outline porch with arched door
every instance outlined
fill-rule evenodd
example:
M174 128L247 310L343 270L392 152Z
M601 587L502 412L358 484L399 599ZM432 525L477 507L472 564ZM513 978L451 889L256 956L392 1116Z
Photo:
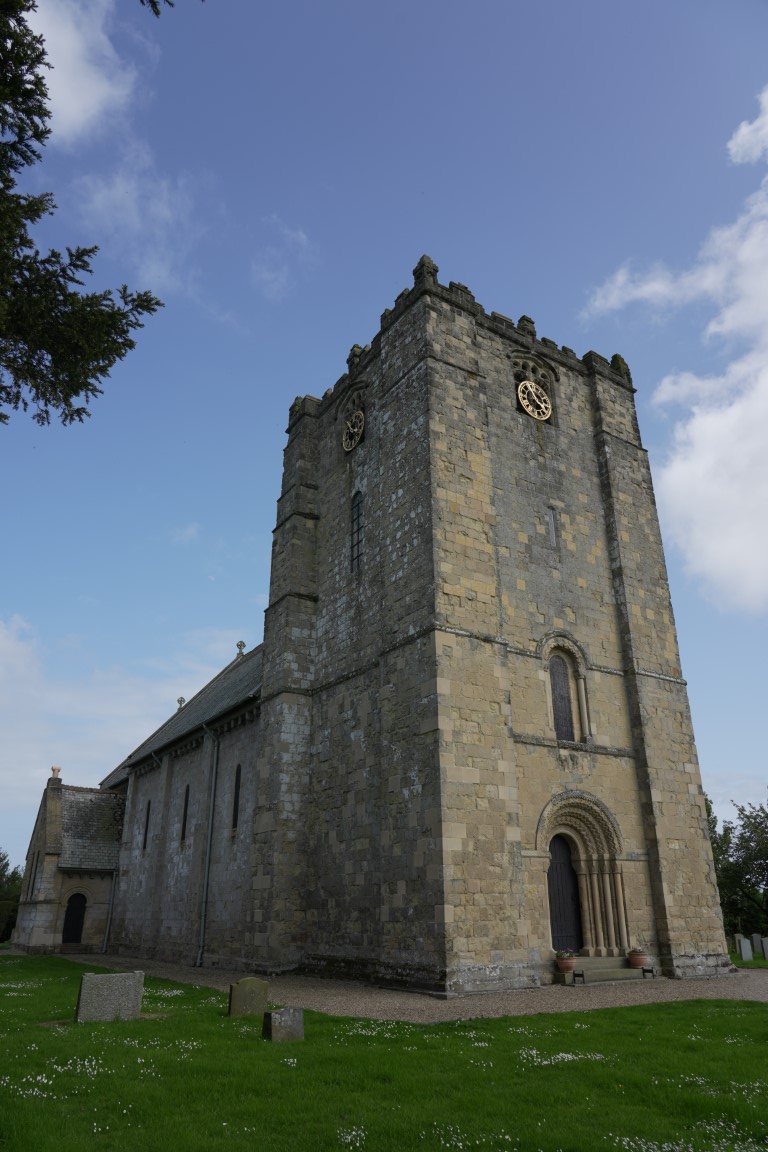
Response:
M605 804L589 794L568 792L553 798L542 813L537 830L537 849L548 852L550 857L547 879L552 946L554 950L569 949L594 956L620 955L627 950L629 938L621 859L622 852L621 835L617 822Z
M83 932L87 902L86 896L80 892L76 892L69 897L65 912L62 933L62 945L78 945L82 943Z

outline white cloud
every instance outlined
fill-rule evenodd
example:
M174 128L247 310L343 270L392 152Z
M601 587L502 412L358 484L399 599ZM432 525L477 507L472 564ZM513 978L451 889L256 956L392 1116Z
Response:
M274 237L256 255L252 263L251 276L258 290L267 300L280 301L290 294L296 285L298 279L314 261L314 249L306 233L300 228L292 228L274 214L262 220Z
M187 545L197 540L200 532L200 524L197 522L189 522L191 523L175 528L172 534L172 542L176 545Z
M188 261L202 230L194 224L193 196L186 176L167 177L158 171L150 148L136 138L131 126L131 113L140 93L137 68L120 57L109 35L110 22L116 13L115 0L38 0L38 11L29 15L31 24L44 38L52 69L45 74L51 98L53 141L71 145L108 126L111 130L111 141L118 144L119 157L110 170L82 176L73 183L77 209L98 238L100 246L158 294L174 290L194 291L194 278ZM152 45L142 46L146 55L152 56Z
M657 490L673 540L682 551L688 569L717 603L757 613L768 611L768 536L762 531L768 499L768 454L764 445L768 420L768 177L732 224L712 230L691 267L676 274L660 264L642 276L622 267L592 295L588 310L593 313L610 312L638 302L666 310L698 300L712 305L712 314L701 336L705 339L726 338L740 350L719 375L701 376L688 371L666 376L655 389L654 404L675 408L679 414L671 448L657 476ZM761 112L753 122L741 124L727 146L735 162L752 161L768 155L768 87L760 96Z
M114 0L37 0L37 11L29 13L29 22L34 31L44 37L48 59L52 67L46 74L51 110L52 142L71 144L99 129L111 118L128 106L134 96L137 78L135 69L119 57L108 35L108 25L114 10Z
M173 650L136 672L117 665L94 667L85 675L61 676L49 672L50 656L29 623L17 616L0 621L0 730L3 734L0 756L0 847L8 851L13 863L22 862L42 792L52 765L60 765L64 782L93 787L175 711L178 696L190 699L205 683L236 655L236 641L241 637L232 630L208 628L188 633Z
M193 281L187 262L201 231L193 223L193 198L186 177L172 179L157 172L151 152L145 145L135 141L126 146L121 162L107 176L87 175L76 182L81 214L112 249L122 260L130 262L143 283L150 284L154 292L188 289Z
M760 107L760 113L753 122L743 121L729 141L727 146L730 157L735 163L752 162L757 160L768 151L768 87L761 92L759 97Z
M701 581L711 598L728 607L756 612L768 611L768 537L764 531L766 501L768 497L768 457L765 440L768 423L768 361L750 377L747 388L741 394L729 385L736 373L725 372L715 396L704 394L676 426L672 448L657 479L657 491L667 525L685 558L688 570Z

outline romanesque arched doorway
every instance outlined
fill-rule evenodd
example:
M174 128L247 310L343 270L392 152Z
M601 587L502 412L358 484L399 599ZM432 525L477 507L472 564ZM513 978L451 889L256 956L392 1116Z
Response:
M536 837L537 850L549 856L548 889L552 945L553 949L570 948L594 956L621 955L628 947L628 929L621 860L623 852L618 822L604 803L590 794L582 791L568 791L555 796L546 806L539 819Z
M80 944L82 940L84 921L87 902L86 896L81 893L75 893L68 899L64 920L62 935L62 944Z
M553 949L579 951L583 946L582 924L578 880L573 864L569 842L562 834L555 835L549 845L551 861L548 871L548 887L552 943Z

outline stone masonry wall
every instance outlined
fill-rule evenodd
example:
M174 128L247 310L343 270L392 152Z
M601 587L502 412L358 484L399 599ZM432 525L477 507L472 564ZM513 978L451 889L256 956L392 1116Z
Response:
M371 351L350 355L350 372L318 402L309 398L294 404L273 555L273 577L265 651L264 712L276 717L262 755L265 784L278 763L283 784L292 789L301 818L295 821L290 850L258 865L255 880L269 896L269 926L264 935L265 954L328 969L364 971L435 985L442 980L446 961L435 907L441 904L442 877L435 848L439 840L440 806L435 747L436 714L434 645L430 634L433 582L424 309L417 305L377 339ZM341 446L346 413L356 407L365 412L365 435L351 453ZM257 840L284 836L287 824L279 818L281 798L275 794L273 812L258 818ZM351 555L351 506L356 493L362 498L360 557L354 564ZM311 685L310 693L294 693L294 716L278 711L278 695ZM301 556L286 563L283 541L303 539ZM274 926L288 920L294 927L277 941ZM302 574L300 588L291 566L296 561ZM299 526L288 529L287 508ZM312 460L311 490L304 467Z
M620 614L628 696L649 860L661 960L667 974L679 976L723 967L727 960L704 802L685 685L681 677L678 648L650 472L646 455L626 433L626 420L617 409L617 390L606 383L606 363L593 356L589 365L593 373L601 477L610 541L611 560Z
M437 621L461 635L438 640L440 718L449 981L457 989L548 978L552 957L546 879L549 845L536 842L545 808L556 800L566 814L570 799L603 807L620 844L612 869L621 871L628 943L642 942L655 954L709 950L722 961L723 948L703 808L650 480L628 383L592 354L582 364L570 352L536 340L532 325L485 316L465 289L454 285L429 297L432 374L430 391L435 513ZM589 732L576 732L577 747L563 748L555 737L545 655L552 644L574 653L585 684ZM598 411L613 435L611 462L628 453L636 472L613 492L634 535L631 572L617 573L604 478L604 450L595 428ZM555 410L550 422L533 421L517 402L515 372L545 380ZM625 603L632 596L631 623L644 643L643 669L673 678L635 682L634 665L627 655ZM648 745L653 745L665 798L649 818L648 787L643 784ZM686 898L677 902L675 928L667 927L657 878L666 871L661 890L668 903L670 888ZM666 707L646 703L651 684L667 691ZM592 368L604 364L600 409L596 401ZM619 932L606 950L620 950ZM572 703L579 727L576 687Z
M259 725L250 722L230 725L227 731L211 734L163 756L161 764L131 776L121 856L121 875L110 937L111 947L127 954L196 964L200 954L205 872L216 736L219 741L207 903L205 907L204 962L215 963L225 955L230 966L244 960L253 918L250 872L252 826L258 801L255 772ZM232 828L235 772L238 764L242 767L238 827ZM151 806L145 848L144 835L148 802ZM189 787L186 822L184 827L184 798Z

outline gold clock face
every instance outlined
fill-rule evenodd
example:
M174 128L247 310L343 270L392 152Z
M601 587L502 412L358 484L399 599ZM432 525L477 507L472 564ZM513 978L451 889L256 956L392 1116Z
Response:
M359 409L349 413L346 417L342 439L342 445L345 451L349 452L353 450L362 438L365 424L365 420L363 411Z
M552 413L552 406L550 398L544 388L539 384L530 380L522 380L518 386L518 395L521 405L528 414L535 419L542 421L549 419Z

